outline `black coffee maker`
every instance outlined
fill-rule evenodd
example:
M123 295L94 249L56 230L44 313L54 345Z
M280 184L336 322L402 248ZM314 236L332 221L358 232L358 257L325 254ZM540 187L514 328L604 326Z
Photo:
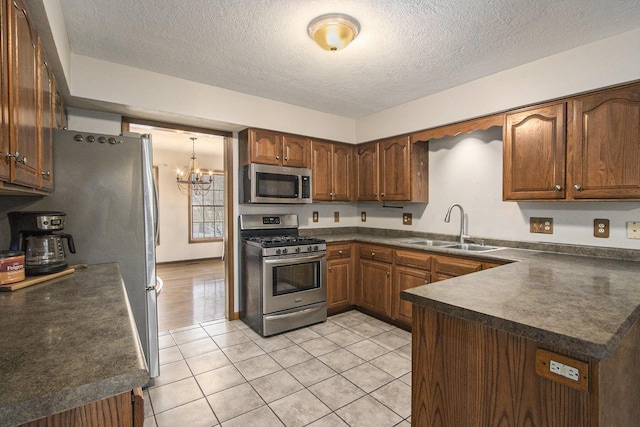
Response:
M66 213L53 211L17 211L8 213L11 236L10 245L10 250L25 252L25 275L32 276L50 274L65 270L68 266L64 249L63 240L67 239L67 243L70 253L76 253L72 235L60 232L64 229L66 218Z

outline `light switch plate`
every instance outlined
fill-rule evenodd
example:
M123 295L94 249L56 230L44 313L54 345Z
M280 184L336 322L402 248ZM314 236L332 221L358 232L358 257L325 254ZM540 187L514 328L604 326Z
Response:
M640 239L640 222L632 221L628 222L627 223L627 238L632 239Z
M403 217L402 215L403 221L403 225L412 225L412 214L410 213L403 213Z
M361 222L366 222L367 216L366 212L364 211L362 211L361 214Z
M318 211L313 211L312 217L312 221L315 223L317 223L319 220L319 215Z
M334 212L334 222L336 222L336 223L340 221L340 217L339 212Z

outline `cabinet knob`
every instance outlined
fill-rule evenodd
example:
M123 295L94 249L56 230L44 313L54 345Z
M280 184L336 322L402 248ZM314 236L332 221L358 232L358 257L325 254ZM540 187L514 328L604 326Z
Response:
M5 155L6 158L14 158L16 163L21 163L25 165L27 165L27 159L26 157L20 158L20 155L18 151L16 151L15 154L7 153Z
M387 278L388 277L390 276L390 272L387 271L386 274Z
M46 177L50 177L50 171L45 171L47 172L41 172L41 175Z
M380 197L384 197L384 193L379 194L382 196Z
M280 156L275 156L276 160L279 160L280 158Z
M344 251L340 250L338 251L339 255L342 255L344 253L342 252Z
M330 273L332 271L332 267L329 267L328 270Z
M371 252L371 256L374 257L375 256L375 252Z
M560 185L556 185L555 188L556 191L560 191L562 190L562 186Z
M287 157L285 157L284 160L287 161L290 159Z
M577 191L581 191L582 189L581 185L576 184L575 186L574 184L574 189Z
M430 283L428 280L424 280L424 284L427 285Z

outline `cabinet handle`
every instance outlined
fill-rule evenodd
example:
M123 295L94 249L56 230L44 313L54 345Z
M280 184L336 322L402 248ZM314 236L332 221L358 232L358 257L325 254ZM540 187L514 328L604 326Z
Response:
M24 157L21 159L20 160L20 155L18 151L16 151L15 154L7 153L5 155L6 158L14 158L16 163L21 163L25 165L27 165L27 159L28 158Z
M555 188L556 191L560 191L562 190L562 186L560 185L556 185Z
M574 184L574 189L577 191L581 191L582 189L581 185L576 184L575 186Z

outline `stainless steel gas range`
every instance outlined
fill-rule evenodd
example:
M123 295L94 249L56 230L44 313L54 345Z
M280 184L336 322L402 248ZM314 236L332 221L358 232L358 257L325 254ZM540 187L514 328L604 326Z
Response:
M240 259L240 318L261 336L268 336L324 321L327 317L326 302L326 241L298 235L298 215L240 215L241 254Z

